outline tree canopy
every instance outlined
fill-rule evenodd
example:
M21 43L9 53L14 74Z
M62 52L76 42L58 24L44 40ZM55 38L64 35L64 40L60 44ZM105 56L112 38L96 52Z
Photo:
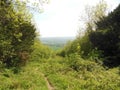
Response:
M19 66L17 65L21 63L19 62L25 62L28 58L28 56L31 51L31 45L33 44L35 36L35 30L36 30L34 26L31 22L31 15L27 9L26 4L17 0L13 1L5 0L1 0L0 3L0 61L8 66ZM15 3L16 1L17 5L13 3Z
M95 47L96 47L100 50L102 50L105 58L106 58L105 63L106 65L111 66L115 66L120 65L120 60L119 62L120 56L120 4L113 12L109 13L109 15L103 18L101 18L101 20L96 23L97 27L96 31L91 33L90 35L90 39L94 46Z

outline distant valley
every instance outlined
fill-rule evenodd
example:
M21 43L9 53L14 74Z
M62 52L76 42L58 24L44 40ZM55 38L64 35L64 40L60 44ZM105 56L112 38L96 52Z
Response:
M69 41L71 41L75 39L75 37L42 37L44 38L40 38L41 42L46 45L50 46L52 49L56 50L61 48Z

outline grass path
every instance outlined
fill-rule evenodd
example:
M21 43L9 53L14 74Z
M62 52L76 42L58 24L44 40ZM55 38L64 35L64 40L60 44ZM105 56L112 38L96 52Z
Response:
M54 88L51 84L47 77L45 77L44 73L43 75L45 80L48 88L48 90L54 90Z
M53 86L45 75L45 74L41 72L40 74L42 75L42 78L43 76L46 83L48 90L55 90ZM37 68L34 70L37 71L39 69Z
M67 62L65 62L66 59L59 57L53 57L55 58L46 59L42 59L37 61L33 61L29 62L26 66L22 68L20 72L16 74L14 74L12 69L5 69L4 71L0 72L0 90L120 90L120 78L118 72L119 74L119 69L117 68L112 69L108 70L103 69L102 66L95 66L94 63L90 63L90 61L85 61L81 59L79 64L81 67L78 73L76 70L71 69ZM92 71L88 71L86 67L90 67Z

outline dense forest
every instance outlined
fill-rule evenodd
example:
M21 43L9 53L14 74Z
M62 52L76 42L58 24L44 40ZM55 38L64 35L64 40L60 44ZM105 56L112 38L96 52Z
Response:
M119 90L120 88L120 30L120 3L113 11L109 12L107 10L107 6L106 1L102 0L96 5L85 9L86 12L84 17L85 21L85 26L84 33L79 32L75 39L72 39L72 41L68 41L62 48L60 43L56 43L57 46L51 45L53 46L47 46L50 44L43 44L38 36L37 36L35 24L32 21L32 14L27 6L27 2L22 1L18 0L0 0L0 90ZM38 6L34 6L34 10L35 8ZM45 1L42 2L45 3Z

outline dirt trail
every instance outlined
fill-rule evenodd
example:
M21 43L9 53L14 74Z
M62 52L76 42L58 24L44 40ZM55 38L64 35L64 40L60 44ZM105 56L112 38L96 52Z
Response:
M46 76L45 79L45 80L47 84L48 89L50 90L54 90L53 86L52 86Z
M46 76L41 72L41 74L44 78L46 82L48 89L49 90L56 90L54 88L51 84ZM37 71L38 69L39 68L34 69Z
M42 73L43 77L44 76L48 89L49 90L55 90L53 86L51 84L46 76Z

